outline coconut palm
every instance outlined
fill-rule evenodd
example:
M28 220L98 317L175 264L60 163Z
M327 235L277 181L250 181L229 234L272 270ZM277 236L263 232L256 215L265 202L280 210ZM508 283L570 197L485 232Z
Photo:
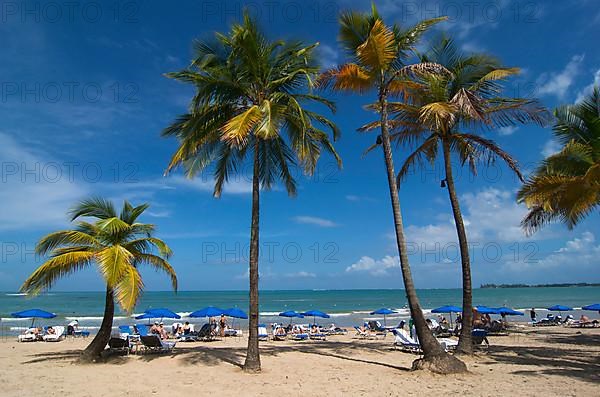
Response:
M462 54L451 40L443 36L426 54L421 56L421 62L435 63L444 67L446 72L434 74L422 74L416 77L407 101L390 103L391 124L393 129L392 140L400 144L416 145L416 149L406 159L398 175L399 183L413 167L435 162L441 153L445 174L441 187L447 187L460 247L463 288L463 318L458 351L467 354L474 352L471 338L472 326L472 292L470 262L467 237L456 189L452 166L452 156L457 157L461 164L468 164L471 172L476 175L477 163L488 165L499 159L508 165L509 169L522 179L517 162L493 141L482 136L479 132L489 129L512 126L518 123L535 122L542 125L547 118L546 112L535 100L506 97L502 96L502 83L508 78L518 73L520 69L503 67L495 58L482 54Z
M105 307L102 324L98 332L81 356L81 361L94 361L99 358L109 339L111 333L116 299L121 308L127 312L131 312L135 306L144 286L138 266L146 264L167 274L171 279L173 289L177 290L177 278L174 270L166 260L171 254L170 248L161 240L152 236L155 229L154 225L136 222L138 218L148 207L148 203L136 207L125 201L119 215L112 203L100 198L93 198L81 202L71 212L74 228L51 233L41 238L36 247L36 253L51 257L31 274L21 287L21 291L33 295L49 289L60 279L79 271L95 265L106 283ZM94 222L79 220L83 217L92 218Z
M195 46L195 59L189 69L168 76L195 86L196 92L187 114L180 117L163 132L163 136L175 136L179 142L179 147L172 157L167 172L182 164L187 177L192 178L212 164L215 182L214 196L219 198L225 184L233 174L241 170L246 161L252 165L252 205L249 265L249 330L248 347L244 367L249 372L261 371L257 330L259 313L258 306L259 210L260 188L268 189L278 181L282 182L289 195L296 195L296 181L292 173L294 166L300 166L306 174L313 174L322 150L332 153L339 166L341 162L324 129L330 130L336 139L339 134L337 127L324 116L305 106L310 103L323 104L334 110L334 104L307 91L318 71L313 52L316 45L306 46L299 42L270 41L260 32L255 21L245 14L242 23L233 25L229 34L216 34L215 41L198 41Z
M425 20L410 28L403 30L397 26L387 27L373 5L371 13L348 12L341 15L339 39L349 58L348 62L326 71L320 77L319 84L324 88L330 88L336 91L363 92L376 91L377 101L372 108L379 113L379 120L372 127L379 127L381 134L376 141L382 144L394 220L395 231L403 280L410 310L424 355L422 360L418 360L413 364L414 368L427 366L434 371L445 373L466 371L466 366L461 361L447 354L434 337L427 326L416 292L408 259L399 196L397 187L391 148L388 115L388 105L389 99L404 93L413 84L406 78L410 73L431 71L437 72L436 64L406 65L406 61L422 34L431 26L445 19L441 18Z
M559 107L554 113L556 120L553 130L556 137L563 145L561 151L545 159L540 166L527 181L518 193L518 202L527 204L529 211L521 224L527 233L531 234L550 222L558 220L564 223L570 229L600 206L600 87L595 87L592 92L580 102L573 105Z

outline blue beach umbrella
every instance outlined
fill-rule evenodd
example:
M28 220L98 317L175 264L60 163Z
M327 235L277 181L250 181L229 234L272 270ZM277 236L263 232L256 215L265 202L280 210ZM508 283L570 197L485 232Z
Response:
M547 310L552 311L558 311L560 315L562 311L569 311L573 310L572 308L567 306L561 305L553 305L555 306L548 307Z
M514 315L524 315L524 313L507 307L502 307L498 308L492 309L495 310L497 314L513 316Z
M600 303L595 303L597 304L593 304L585 306L582 307L583 310L596 311L600 311Z
M279 316L283 317L287 317L290 318L290 324L292 324L293 318L304 318L304 316L303 315L292 310L293 311L287 311L279 313Z
M370 313L370 315L383 315L384 317L384 326L387 326L386 320L386 316L389 314L394 314L398 312L391 310L387 308L381 308Z
M441 307L437 308L431 310L432 313L448 313L450 314L451 326L452 328L453 324L452 313L461 313L463 309L457 306L450 305L446 305Z
M154 309L148 309L142 314L135 317L137 319L142 319L161 318L159 319L167 318L180 319L181 317L176 313L168 309L164 308L158 308Z
M189 317L195 318L208 317L214 317L222 315L220 314L225 314L225 310L215 307L210 306L193 312L189 314Z
M248 317L246 313L240 309L236 308L232 308L224 310L225 315L230 317L244 319L248 319Z
M234 323L236 318L244 319L248 319L248 315L245 312L238 308L230 308L223 311L226 316L232 317L234 319L232 322L232 327L235 329Z
M474 307L476 311L477 311L482 314L500 314L496 309L481 305Z
M11 316L17 318L32 318L31 328L33 326L36 318L44 318L48 319L56 317L56 314L52 313L39 309L31 309L22 311L19 312L11 313Z
M315 318L317 317L324 318L330 318L330 314L329 316L327 313L317 310L312 310L308 311L301 313L304 316L313 317L313 324L317 323L316 322Z

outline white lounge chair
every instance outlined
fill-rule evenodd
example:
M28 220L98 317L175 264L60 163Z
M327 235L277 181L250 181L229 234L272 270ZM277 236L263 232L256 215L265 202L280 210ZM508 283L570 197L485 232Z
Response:
M412 338L407 331L403 329L394 329L392 331L395 337L394 344L395 346L414 353L421 353L421 347L417 337ZM447 338L438 338L438 341L446 351L450 350L455 349L458 344L459 343L455 340Z
M38 330L35 328L30 328L26 330L24 334L20 334L17 338L18 342L32 342L37 340L37 335L35 332Z
M43 340L47 342L55 342L59 341L64 337L65 327L61 326L55 326L57 327L53 327L53 328L55 332L52 334L47 334L43 336Z
M264 324L259 324L258 329L258 339L262 341L264 341L268 340L268 335L266 327Z

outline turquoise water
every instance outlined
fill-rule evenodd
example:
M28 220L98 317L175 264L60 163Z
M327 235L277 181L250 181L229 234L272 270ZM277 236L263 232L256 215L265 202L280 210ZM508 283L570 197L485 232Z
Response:
M304 311L316 308L332 315L331 319L320 321L328 323L332 322L344 326L359 324L366 319L373 319L378 317L369 316L369 312L382 307L387 307L397 310L399 314L387 316L388 322L395 323L409 315L406 309L406 299L403 290L304 290L300 291L262 291L260 297L261 322L282 321L276 314L286 310ZM56 319L38 321L45 324L63 324L72 319L78 319L81 325L92 330L99 326L103 312L104 292L51 292L34 298L3 291L0 295L0 312L3 333L15 333L28 325L29 321L10 318L10 313L30 308L38 308L57 313ZM474 303L493 307L506 306L518 309L543 308L556 304L560 304L578 308L588 304L600 302L600 287L558 287L554 288L524 288L474 289ZM134 312L139 314L148 308L167 307L182 315L210 305L223 308L238 307L246 311L248 304L247 291L183 291L176 294L169 292L145 292ZM421 304L426 313L433 308L448 304L461 305L461 289L427 289L418 291ZM116 313L115 325L129 324L135 321L124 313ZM514 318L523 321L528 320L528 316ZM545 316L543 309L537 316ZM202 319L194 319L195 322L202 323Z

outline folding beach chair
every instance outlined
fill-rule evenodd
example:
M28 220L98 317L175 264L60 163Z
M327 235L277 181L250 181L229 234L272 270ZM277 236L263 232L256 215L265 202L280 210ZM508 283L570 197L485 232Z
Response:
M108 345L108 349L109 353L122 353L129 354L130 350L130 345L128 340L126 339L111 337L109 340Z
M141 342L144 348L144 352L155 353L160 353L171 352L175 346L177 342L172 342L162 341L159 337L155 335L149 336L141 336Z

